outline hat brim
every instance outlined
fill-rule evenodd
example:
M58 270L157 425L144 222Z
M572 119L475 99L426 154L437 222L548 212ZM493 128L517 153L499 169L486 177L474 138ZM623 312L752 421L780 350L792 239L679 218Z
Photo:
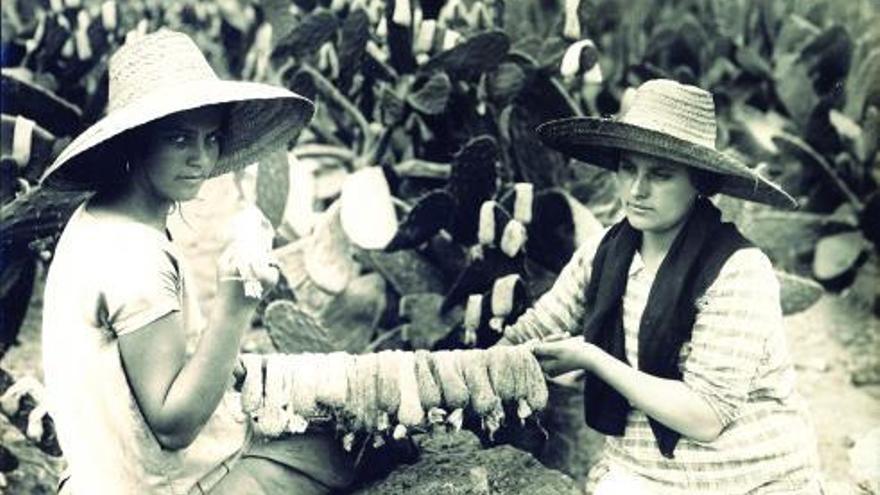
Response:
M538 126L536 132L547 146L582 161L614 171L617 165L609 154L608 150L620 150L640 153L669 160L684 165L698 168L719 174L722 181L719 192L742 199L792 209L797 207L797 202L783 190L738 160L706 146L686 141L664 133L610 119L586 117L575 117L551 121Z
M201 81L181 84L172 90L160 89L138 98L136 102L112 111L81 134L64 150L47 170L42 179L43 183L59 189L94 189L108 176L107 157L101 156L118 136L139 126L179 112L217 104L230 104L220 156L211 176L216 176L242 168L257 161L267 153L286 146L297 137L313 116L314 104L308 99L281 87L246 81L229 81L217 79L212 81Z

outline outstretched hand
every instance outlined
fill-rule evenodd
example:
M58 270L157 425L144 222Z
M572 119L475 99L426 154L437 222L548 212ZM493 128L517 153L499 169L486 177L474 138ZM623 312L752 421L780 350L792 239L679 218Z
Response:
M538 360L544 373L551 377L572 371L589 369L590 364L589 355L591 344L584 341L583 337L579 336L570 337L554 335L534 345L532 351Z

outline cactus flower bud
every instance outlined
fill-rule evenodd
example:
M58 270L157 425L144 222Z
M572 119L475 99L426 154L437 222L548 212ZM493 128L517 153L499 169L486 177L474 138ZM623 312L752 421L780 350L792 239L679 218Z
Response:
M435 34L437 30L437 21L430 19L424 21L419 24L419 28L414 40L414 44L413 49L415 53L426 53L430 51L433 45Z
M103 27L108 31L114 31L117 26L117 7L114 0L108 0L101 4L101 18Z
M43 418L49 414L47 407L44 403L39 403L29 414L27 420L27 424L25 432L28 439L38 443L42 438L44 433L43 422Z
M336 49L332 42L326 42L318 49L318 61L317 65L320 70L329 75L333 80L339 75L339 61Z
M400 440L406 437L407 429L403 424L397 424L393 430L392 437L396 440Z
M603 75L601 70L601 66L597 63L595 63L592 68L585 73L583 77L584 82L588 84L601 84L603 80Z
M28 393L39 402L42 402L42 384L37 380L30 376L25 376L12 384L0 397L0 409L8 416L14 415L18 412L21 405L21 399Z
M350 432L345 434L342 438L342 444L343 448L347 453L352 451L355 439L355 434L352 432Z
M32 150L33 132L36 124L33 120L17 115L15 119L13 134L12 159L19 167L26 167L30 160Z
M446 29L442 41L442 50L446 50L450 49L454 47L462 41L462 35L456 31L451 29Z
M533 193L534 189L533 184L525 182L515 184L514 188L515 196L514 201L513 218L524 224L530 223L532 218Z
M412 21L412 12L410 2L410 0L395 0L394 6L394 10L391 21L400 26L409 27Z
M479 294L469 295L466 307L463 325L465 329L474 331L480 327L481 315L483 296Z
M500 243L501 250L509 257L514 257L521 251L525 244L527 239L527 233L523 224L516 220L512 220L505 226Z
M60 53L62 57L66 58L70 58L74 55L76 50L75 45L73 38L68 38L64 44L62 48Z
M581 27L578 15L578 9L580 4L580 0L565 0L564 13L564 20L563 37L570 41L579 39L581 36Z
M370 55L375 59L381 62L387 62L389 58L388 52L380 48L376 43L371 40L368 40L366 46L366 52ZM377 34L381 35L377 28ZM386 34L387 36L387 29Z
M458 16L459 11L461 4L461 0L448 0L439 11L437 18L439 25L445 27Z
M513 311L514 301L514 293L517 282L521 279L517 274L511 274L496 280L493 286L491 303L492 315L501 317L509 315Z
M493 27L494 23L488 6L484 2L478 1L473 4L471 15L471 21L476 29L489 29Z
M85 9L78 11L77 20L77 28L75 33L76 51L80 60L87 60L91 58L93 53L88 33L88 29L91 22L91 18L86 10Z
M496 227L495 216L496 201L484 201L480 209L478 232L478 240L481 245L489 245L494 244Z
M588 39L584 39L571 44L564 54L560 68L561 75L566 78L571 77L579 73L583 73L591 69L596 63L598 59L598 52L592 40Z

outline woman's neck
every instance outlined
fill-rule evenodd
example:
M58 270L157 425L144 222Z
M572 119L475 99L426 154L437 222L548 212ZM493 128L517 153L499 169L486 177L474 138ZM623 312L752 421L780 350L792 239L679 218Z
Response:
M665 258L677 236L686 222L682 221L673 227L669 229L661 231L643 231L641 245L639 251L645 266L652 272L656 272Z
M144 224L164 233L166 229L167 217L173 203L169 201L158 200L155 195L145 194L135 186L123 190L97 195L92 203L100 209L118 214Z

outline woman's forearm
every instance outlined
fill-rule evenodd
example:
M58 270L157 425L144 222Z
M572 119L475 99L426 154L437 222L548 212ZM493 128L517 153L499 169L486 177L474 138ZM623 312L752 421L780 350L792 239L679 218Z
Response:
M701 441L712 441L720 434L722 423L708 403L682 381L660 378L638 370L615 358L595 346L587 344L585 353L584 368L593 373L624 396L633 407L683 435Z
M167 432L166 439L171 445L165 445L170 448L179 445L180 449L191 443L216 409L226 391L235 366L242 336L250 322L252 311L229 311L224 308L215 308L208 326L203 333L194 351L175 378L163 402L162 408L167 422L163 430Z

